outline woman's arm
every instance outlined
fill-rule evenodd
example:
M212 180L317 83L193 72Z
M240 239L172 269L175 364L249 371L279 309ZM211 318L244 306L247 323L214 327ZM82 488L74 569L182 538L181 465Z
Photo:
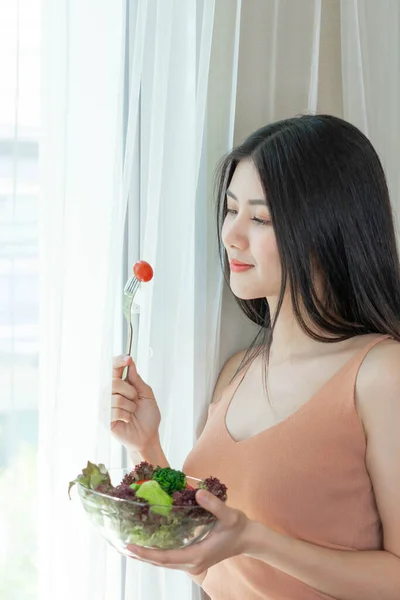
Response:
M400 344L389 340L378 345L367 355L359 371L356 388L357 409L367 438L366 464L371 478L384 533L384 551L341 551L328 549L284 536L268 529L259 523L251 522L247 534L246 555L260 559L324 593L342 600L400 600Z
M135 450L129 451L128 449L129 456L133 464L135 465L142 461L146 461L151 464L162 467L168 467L170 466L162 448L160 440L158 433L153 442L150 444L140 452L138 452Z
M321 547L277 533L256 522L250 522L245 555L254 558L259 559L325 594L332 596L340 600L400 600L400 558L387 551L340 551Z

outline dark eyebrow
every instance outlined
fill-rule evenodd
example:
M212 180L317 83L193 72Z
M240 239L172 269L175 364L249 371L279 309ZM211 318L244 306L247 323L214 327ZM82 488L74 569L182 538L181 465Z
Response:
M249 199L248 202L249 205L257 205L268 206L267 202L265 200L261 199ZM238 202L238 200L236 196L228 189L226 191L227 196L229 196L234 200Z

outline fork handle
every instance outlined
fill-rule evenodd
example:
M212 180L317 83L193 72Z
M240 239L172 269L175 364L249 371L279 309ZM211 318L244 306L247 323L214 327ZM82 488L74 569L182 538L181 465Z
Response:
M133 328L131 320L129 320L128 325L128 337L126 355L131 355L132 344L133 338ZM126 381L128 377L129 368L130 367L126 366L123 371L122 378L123 381Z

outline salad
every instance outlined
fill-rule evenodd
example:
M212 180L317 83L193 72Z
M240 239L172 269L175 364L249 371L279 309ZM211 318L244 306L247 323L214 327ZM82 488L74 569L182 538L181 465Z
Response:
M121 551L130 543L153 548L179 548L204 538L214 524L216 517L197 503L196 496L197 489L204 489L212 493L222 501L227 501L227 487L216 478L211 476L197 483L196 488L188 483L189 478L181 471L166 467L162 468L143 461L134 467L132 471L125 473L118 485L114 486L109 473L104 465L88 462L86 467L69 485L68 494L75 484L79 484L78 491L85 510L106 539Z

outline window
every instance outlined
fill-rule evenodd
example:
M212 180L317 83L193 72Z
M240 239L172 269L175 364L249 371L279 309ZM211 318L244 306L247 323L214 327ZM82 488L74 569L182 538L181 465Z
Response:
M38 425L38 235L38 164L40 64L39 0L9 0L0 5L0 273L0 597L4 600L36 600L36 506L35 502L36 480L36 456Z

